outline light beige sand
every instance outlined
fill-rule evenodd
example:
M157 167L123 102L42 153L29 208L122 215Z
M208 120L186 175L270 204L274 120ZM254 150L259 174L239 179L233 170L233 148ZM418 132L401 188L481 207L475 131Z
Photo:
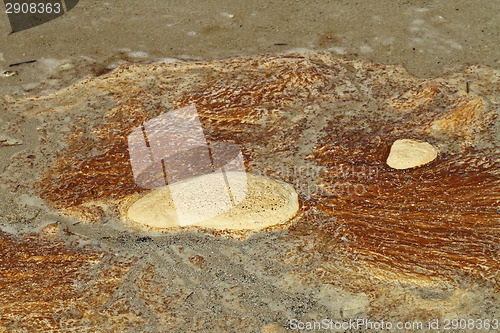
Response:
M409 139L402 139L394 141L387 159L387 164L394 169L406 169L421 166L432 161L437 157L438 151L430 143Z
M225 186L224 180L219 173L200 176L152 191L132 204L129 208L127 214L129 219L138 224L151 228L163 229L191 225L217 229L223 229L246 230L266 227L284 222L294 216L299 207L297 193L291 185L262 176L239 172L226 172L229 187Z
M0 331L130 331L263 332L287 326L293 317L312 322L321 318L370 318L374 320L408 321L444 318L499 318L498 277L494 219L480 227L474 219L480 214L498 215L494 207L499 182L470 183L462 190L438 192L448 207L427 199L414 209L439 215L447 227L432 236L435 221L406 223L405 217L416 220L418 211L386 209L387 214L372 215L381 202L402 206L420 197L420 193L409 193L403 198L406 188L396 191L383 186L380 178L366 180L377 196L365 202L340 199L347 216L336 213L336 220L318 217L318 223L308 227L311 218L321 213L311 210L298 227L278 233L258 232L253 239L244 242L208 237L202 232L144 238L140 233L113 229L114 221L96 219L92 225L57 215L26 190L26 184L37 179L37 172L48 167L41 151L53 157L59 147L36 121L7 110L0 102L0 132L22 144L1 147L2 190L0 194L0 228L7 233L29 232L58 220L64 242L87 244L99 254L76 248L76 254L55 243L2 235L1 279ZM464 71L468 65L479 65L460 78L458 88L487 98L486 108L499 105L499 90L482 66L499 69L499 2L494 0L430 2L394 1L271 2L262 0L235 2L216 0L205 2L180 1L126 0L105 2L82 1L65 16L27 31L11 34L6 15L0 15L0 70L15 69L20 75L0 78L0 94L35 95L57 91L91 74L103 74L120 61L149 62L162 58L209 59L283 52L300 49L333 50L341 57L402 66L420 78L441 77ZM456 282L434 287L411 282L375 283L378 270L363 268L362 262L370 253L345 258L346 249L361 248L360 242L391 229L384 227L356 235L354 219L365 214L368 219L389 219L408 226L388 238L377 238L388 244L405 239L437 240L443 251L426 250L428 256L402 250L372 241L374 253L385 254L373 263L385 270L384 262L393 261L402 264L391 280L399 280L411 264L421 277L445 274ZM475 129L486 129L495 122L482 118L479 127L475 115L485 115L480 107L472 111L466 98L466 107L447 110L426 130L426 137L442 144L452 133L468 144L477 138ZM62 136L73 122L81 129L81 116L67 116L66 123L53 120ZM326 134L329 129L309 116L311 124L306 135ZM410 105L418 107L427 100L415 98L417 84L408 83ZM342 133L350 133L358 127L331 122ZM475 270L485 279L476 284L466 275ZM11 68L8 64L33 59L37 62ZM460 178L469 175L473 166L458 169ZM411 178L411 172L393 172L398 179ZM416 234L420 224L432 226L425 234ZM330 81L340 89L348 76ZM276 148L278 137L270 136L268 149ZM48 239L56 231L47 227L42 236ZM441 234L453 235L450 242L441 243ZM298 181L308 181L308 175L299 172ZM463 258L464 270L452 265ZM346 142L356 141L358 136L346 135ZM478 262L473 256L482 250L484 254ZM456 179L457 171L450 172L448 180ZM271 155L264 161L283 160ZM482 202L482 209L467 210ZM441 212L432 212L432 207L443 207ZM66 70L53 72L61 64ZM104 111L109 107L93 103ZM11 192L3 185L13 184ZM303 148L305 139L296 143ZM99 206L95 210L105 215ZM429 261L433 257L442 261Z

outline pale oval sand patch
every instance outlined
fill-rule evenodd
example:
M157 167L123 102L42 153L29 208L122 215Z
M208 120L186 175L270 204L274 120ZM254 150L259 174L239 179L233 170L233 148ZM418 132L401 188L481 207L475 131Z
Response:
M392 146L386 164L395 169L406 169L420 166L428 163L432 161L436 158L438 153L437 149L430 144L426 142L409 139L401 139L395 141Z
M127 214L128 219L149 229L164 229L180 227L189 225L214 229L247 230L263 228L282 223L294 216L299 209L298 196L294 188L289 184L267 177L241 172L225 172L233 199L229 204L221 200L220 193L212 193L220 189L220 179L218 174L209 174L187 180L165 187L153 190L130 205ZM183 200L183 212L179 212L178 198ZM205 207L209 207L205 214L206 218L199 218L204 212ZM215 214L212 208L219 209L219 213ZM242 196L243 192L247 194Z

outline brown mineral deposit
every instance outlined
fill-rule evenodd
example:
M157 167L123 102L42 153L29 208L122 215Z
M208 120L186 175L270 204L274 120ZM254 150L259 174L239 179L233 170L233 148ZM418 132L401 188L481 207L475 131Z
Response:
M488 319L499 303L500 175L498 124L498 70L476 65L442 78L422 79L411 76L403 67L337 58L332 52L299 52L205 61L177 61L144 65L124 64L106 74L86 78L61 90L40 96L2 98L8 111L41 128L29 154L12 155L2 175L2 187L11 192L38 195L50 213L70 215L61 220L61 242L30 235L18 238L0 234L2 257L0 326L41 330L110 328L116 331L164 327L179 331L257 331L268 322L286 326L286 318L361 316L372 318L402 320L467 317L471 312ZM232 143L241 149L246 173L266 177L266 183L248 195L249 205L219 213L223 220L167 228L174 219L140 218L154 214L164 190L139 187L132 170L127 135L152 119L188 105L195 105L207 143ZM405 170L396 170L386 163L396 151L402 139ZM260 227L239 240L233 239L252 219L253 215ZM156 234L146 226L152 221L159 221L164 233ZM337 295L356 295L360 301L352 304ZM195 164L195 156L186 155L185 168ZM227 229L229 217L237 229ZM275 199L277 214L268 204ZM412 137L422 142L406 141Z

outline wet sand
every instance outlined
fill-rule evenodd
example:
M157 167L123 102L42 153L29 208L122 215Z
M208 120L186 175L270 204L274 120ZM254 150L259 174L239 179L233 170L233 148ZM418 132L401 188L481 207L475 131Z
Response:
M10 28L6 15L0 17L0 69L7 69L8 64L35 59L80 59L100 66L112 57L136 61L146 61L159 58L186 58L209 59L279 52L302 49L333 50L341 56L369 60L380 63L402 65L415 75L421 77L435 77L464 68L467 64L479 64L499 68L499 51L500 37L498 33L500 3L491 0L470 2L460 1L435 2L379 1L375 2L341 1L330 2L316 1L305 3L293 1L248 1L233 5L225 1L180 1L168 2L147 0L142 2L126 1L103 2L93 1L82 1L72 10L62 17L37 27L9 35ZM44 79L51 65L39 62L16 68L21 75L14 78L0 80L0 89L10 91L12 86L24 85ZM74 74L74 79L88 74L89 66L83 66ZM136 53L127 55L123 48Z
M493 0L472 2L458 1L428 3L423 1L338 2L250 1L240 4L229 4L225 1L121 2L82 1L69 13L51 22L28 30L11 34L6 15L0 16L0 70L18 70L18 76L0 77L0 95L11 95L15 98L53 92L90 75L103 75L123 62L148 63L163 59L205 60L302 50L331 50L339 57L403 66L413 75L422 79L440 77L462 71L470 64L500 69L499 3ZM168 326L189 331L230 331L235 327L252 333L273 325L285 327L289 318L311 319L332 314L346 318L367 315L366 308L375 311L379 319L408 313L413 304L427 303L427 310L418 309L420 315L437 307L440 301L452 303L466 313L479 314L480 318L498 317L498 284L478 285L472 282L460 290L439 286L417 287L383 285L371 290L371 295L360 291L366 283L360 274L347 290L333 283L308 284L308 268L323 255L316 248L312 254L306 231L289 243L286 234L268 233L241 243L190 233L157 239L147 234L118 231L112 233L105 227L98 225L76 225L66 231L58 230L66 243L87 245L88 257L78 256L64 267L83 266L86 272L74 278L87 288L84 294L77 294L75 310L61 314L62 318L92 317L83 328L99 316L92 312L99 307L110 316L102 322L121 329L162 331ZM38 232L47 224L58 222L62 227L77 224L77 220L59 215L36 196L26 195L22 189L0 193L0 230L14 234ZM40 139L39 122L8 111L5 104L0 103L0 120L1 132L22 143L0 148L0 166L2 182L12 176L9 166L14 155L22 152L23 165L35 169L41 166L31 157ZM19 245L9 235L1 234L5 252L18 248L30 254L40 248L48 258L56 258L61 244L46 245L50 232L44 229L42 240L32 239ZM339 274L344 267L332 262L328 274ZM289 262L284 266L276 260L282 251L287 253ZM194 320L183 323L175 315L176 309ZM92 286L102 287L105 301L91 292ZM127 321L108 310L114 307L128 314ZM16 324L0 316L0 324L15 330ZM37 62L9 68L9 64L33 59ZM90 249L99 249L106 246L104 260ZM462 87L481 95L481 86ZM397 297L406 297L407 303L395 307ZM162 265L157 271L147 265L162 260ZM54 269L42 265L41 271L49 276ZM154 295L164 295L169 303L165 305ZM130 258L115 259L115 251ZM133 282L136 277L143 281L139 287ZM26 323L21 320L17 325L22 329ZM70 285L62 274L61 282ZM386 309L388 305L395 306L392 312ZM171 272L169 265L179 264ZM241 316L231 316L232 311Z

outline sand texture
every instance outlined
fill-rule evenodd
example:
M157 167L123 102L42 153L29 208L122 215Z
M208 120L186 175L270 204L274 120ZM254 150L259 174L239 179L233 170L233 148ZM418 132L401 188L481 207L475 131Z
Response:
M25 98L3 97L3 107L32 125L36 139L29 150L14 155L2 174L2 187L37 202L47 214L63 215L59 229L18 239L3 234L1 264L11 272L0 277L0 288L23 298L0 298L0 325L11 328L74 329L105 327L115 331L132 330L213 332L254 331L284 328L292 317L310 321L319 318L364 318L425 321L435 318L499 317L500 228L500 145L499 134L500 74L492 68L477 66L437 79L415 79L401 67L338 58L329 52L300 52L197 62L170 62L145 65L125 64L107 74L89 77L62 90ZM242 150L246 172L268 177L295 187L300 211L283 225L243 235L237 231L190 226L159 234L131 227L121 221L131 203L151 192L135 184L128 153L127 135L143 123L168 111L195 104L207 141L233 143ZM386 165L392 143L401 138L429 142L440 152L433 161L415 168L398 170ZM49 294L51 279L28 280L38 272L37 259L45 275L57 280L61 293Z
M297 194L292 186L282 182L278 182L268 177L254 175L241 172L226 173L230 186L220 186L220 174L208 174L196 177L152 191L131 204L126 213L127 218L140 225L166 231L170 228L194 225L214 229L248 230L264 228L285 222L294 216L299 208ZM222 196L229 191L233 193L241 192L240 200L227 200L228 195ZM174 198L172 192L180 192L179 198ZM178 207L185 202L186 207ZM213 205L216 210L210 209Z

